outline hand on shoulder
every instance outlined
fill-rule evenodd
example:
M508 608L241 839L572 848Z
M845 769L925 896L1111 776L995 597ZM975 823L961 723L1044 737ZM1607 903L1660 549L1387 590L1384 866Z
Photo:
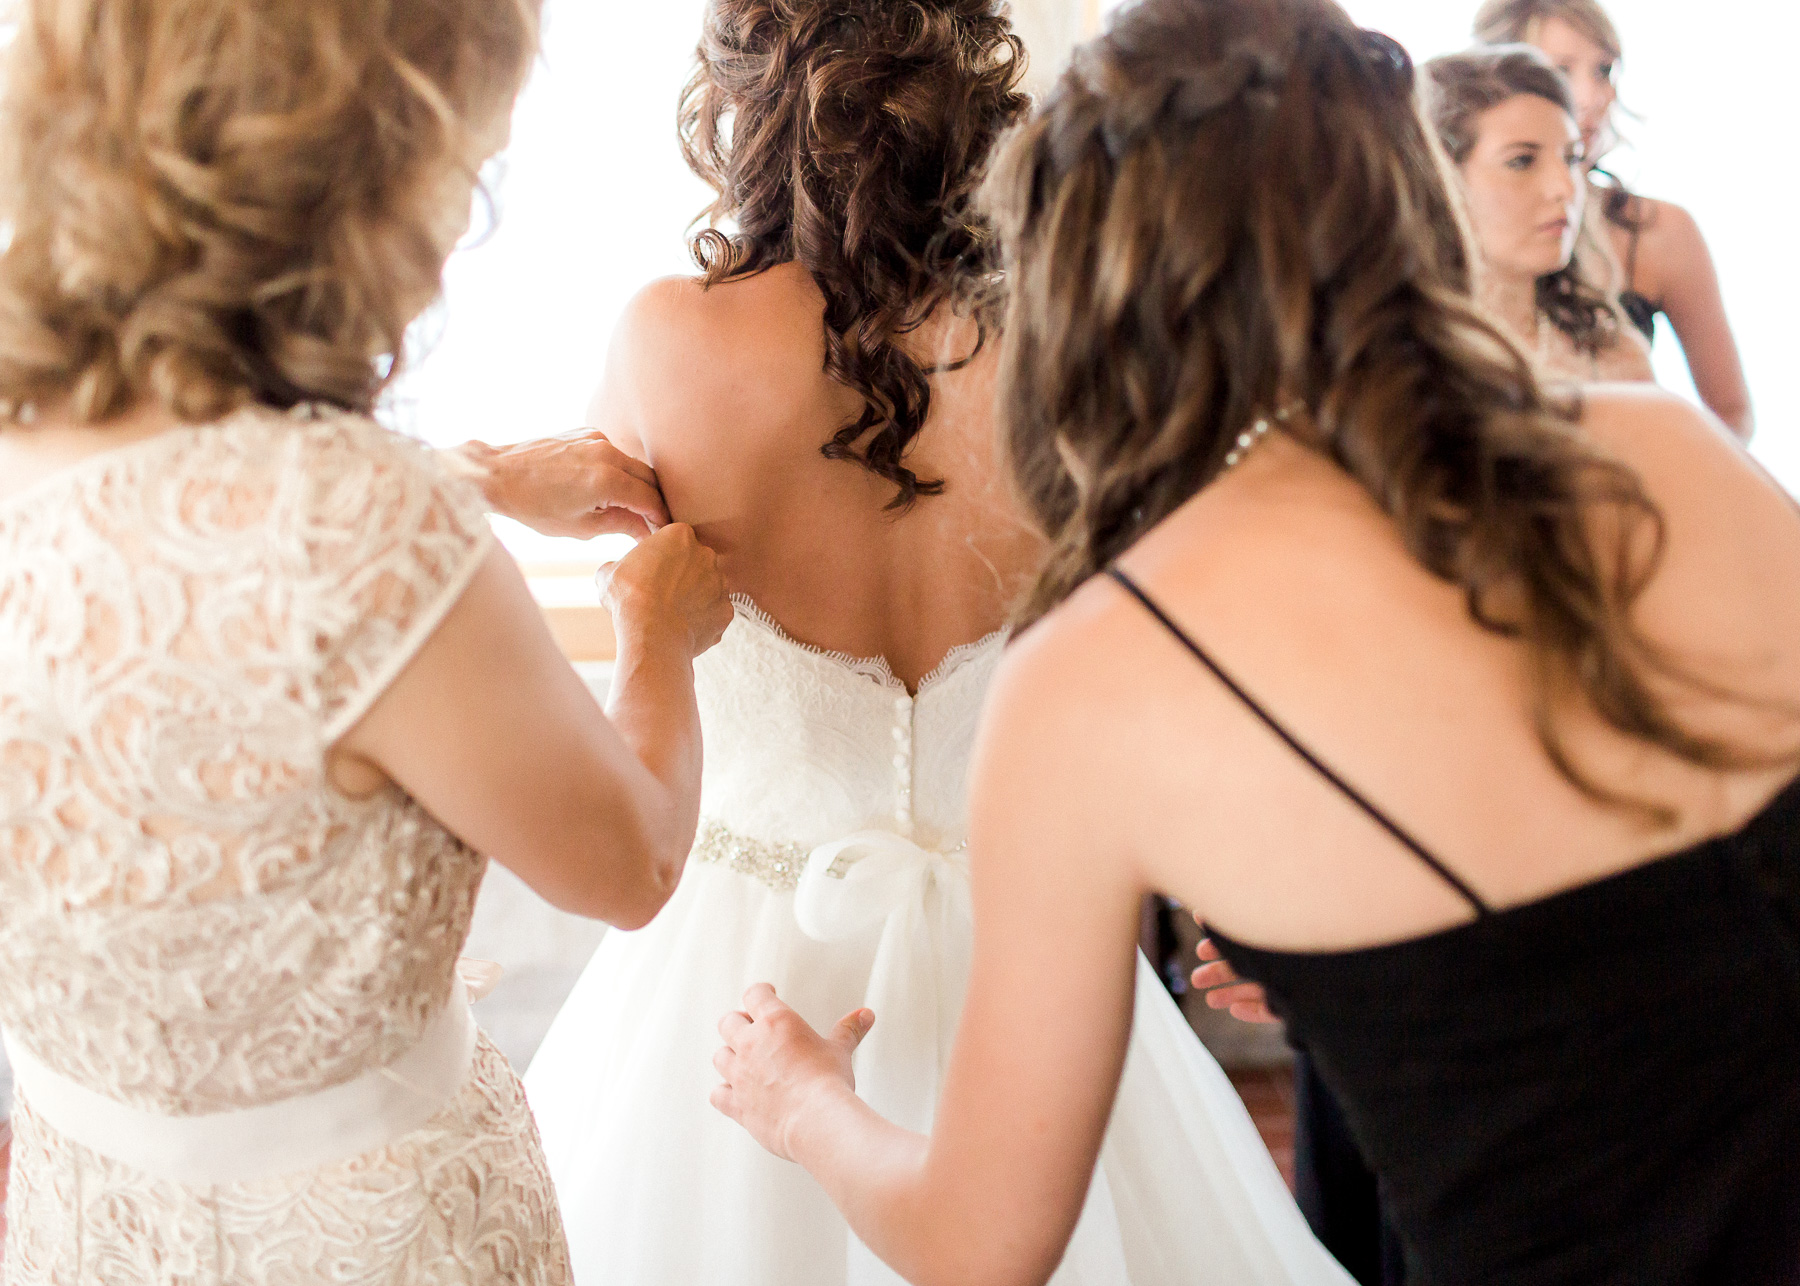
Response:
M616 447L600 430L583 429L569 434L497 447L473 441L444 453L452 469L476 482L492 510L550 536L586 539L614 533L641 539L670 522L653 468Z
M452 468L477 482L493 509L546 535L584 539L618 533L641 539L671 521L659 479L651 463L672 431L714 418L697 411L695 399L717 372L705 355L716 346L699 281L674 276L650 283L632 299L621 316L609 354L604 379L591 404L587 427L570 434L497 447L473 441L444 454Z

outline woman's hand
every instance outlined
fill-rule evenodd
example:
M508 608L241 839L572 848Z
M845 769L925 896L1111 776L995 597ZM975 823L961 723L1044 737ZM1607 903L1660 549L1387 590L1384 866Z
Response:
M443 453L458 472L478 482L491 509L549 536L586 539L609 534L622 534L641 539L670 522L655 473L649 465L620 451L597 429L585 429L565 435L499 447L473 441Z
M1193 988L1206 992L1205 999L1210 1008L1227 1010L1238 1020L1254 1023L1279 1023L1279 1018L1268 1008L1265 990L1258 984L1243 981L1208 937L1200 942L1197 954L1203 963L1190 975Z
M733 619L733 609L715 553L700 543L690 525L676 523L667 525L640 542L624 559L601 566L596 580L606 606L611 610L622 648L629 641L670 638L694 658L717 643Z
M818 1034L765 983L753 986L744 995L744 1009L727 1014L718 1025L724 1043L712 1061L725 1082L710 1095L713 1106L743 1126L764 1148L783 1159L796 1160L793 1130L818 1105L855 1092L851 1056L874 1024L874 1013L862 1008L844 1017L826 1037Z

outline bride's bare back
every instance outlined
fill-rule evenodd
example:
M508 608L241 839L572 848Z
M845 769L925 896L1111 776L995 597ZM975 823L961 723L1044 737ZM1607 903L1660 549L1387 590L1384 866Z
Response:
M731 591L747 596L802 643L859 657L882 657L911 688L952 649L997 630L1038 557L1041 545L1012 500L998 460L993 418L994 337L965 368L933 375L931 414L904 461L922 480L943 479L944 494L920 497L909 510L888 510L896 487L856 462L826 460L820 447L862 411L859 395L824 373L823 297L804 268L792 263L708 289L688 279L665 279L643 290L622 319L590 420L621 448L655 467L673 519L693 524L703 541L717 551ZM910 353L926 367L967 357L977 344L977 326L945 308L906 339Z

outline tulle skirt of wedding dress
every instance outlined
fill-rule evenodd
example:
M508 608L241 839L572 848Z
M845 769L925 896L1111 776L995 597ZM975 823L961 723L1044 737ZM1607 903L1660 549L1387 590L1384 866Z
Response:
M578 1286L884 1286L899 1281L861 1246L816 1183L798 1166L776 1159L710 1106L717 1021L754 981L767 981L813 1025L823 1028L868 1000L876 941L820 942L797 929L793 895L719 867L691 866L670 905L644 931L608 935L553 1025L525 1079L560 1202ZM1131 1049L1087 1209L1053 1286L1350 1286L1350 1279L1313 1239L1234 1089L1140 957ZM885 1079L935 1087L941 1050L882 1050ZM940 959L902 960L900 981L922 992L963 987L966 978L944 978Z

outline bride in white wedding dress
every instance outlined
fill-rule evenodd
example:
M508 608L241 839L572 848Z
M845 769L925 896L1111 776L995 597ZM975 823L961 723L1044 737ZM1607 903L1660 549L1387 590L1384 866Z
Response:
M715 1023L752 982L767 981L815 1025L866 1005L880 1016L857 1056L858 1089L886 1118L928 1128L963 1000L971 943L964 779L1010 602L1042 553L999 478L993 440L994 363L982 324L956 313L951 297L985 269L983 236L961 213L990 143L1021 110L1007 27L988 2L784 4L715 0L684 112L684 142L738 235L701 234L706 279L657 282L636 300L620 328L592 420L613 443L656 467L672 514L718 551L738 612L722 643L695 664L705 747L701 832L676 896L648 927L603 942L525 1077L582 1286L870 1286L899 1280L857 1242L818 1184L711 1109ZM1056 1286L1247 1286L1350 1281L1310 1235L1235 1092L1141 959L1131 1053L1099 1168Z

